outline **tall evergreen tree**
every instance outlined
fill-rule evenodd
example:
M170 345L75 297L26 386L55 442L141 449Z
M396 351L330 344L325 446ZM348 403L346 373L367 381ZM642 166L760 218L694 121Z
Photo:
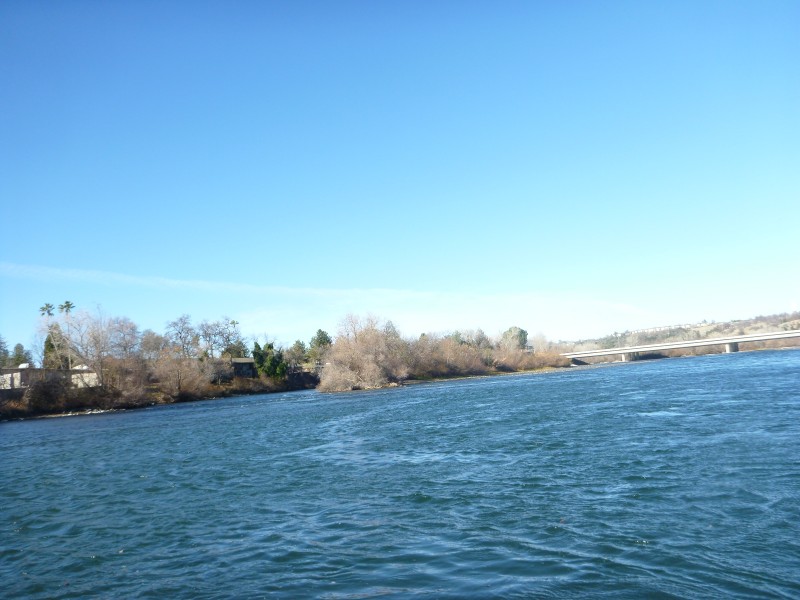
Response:
M308 359L315 363L321 361L325 352L332 346L333 341L330 335L325 330L318 329L316 333L310 341L309 348L307 353Z
M51 326L44 342L42 367L49 369L66 369L70 368L69 361L64 350L66 343L63 333L58 323Z
M332 345L333 341L329 334L325 330L318 329L316 333L312 338L310 342L310 348L321 348L326 347Z
M12 354L9 360L14 367L17 367L22 364L32 364L33 360L32 355L30 351L26 350L22 344L18 343L15 346Z
M273 343L267 343L263 348L256 342L254 342L253 357L257 371L261 374L271 378L281 379L285 378L287 372L288 366L284 360L283 354L281 350L275 348Z
M254 362L256 368L259 373L262 371L264 362L264 354L262 349L259 343L255 340L252 354Z
M0 335L0 368L6 366L9 356L9 352L8 348L7 343L4 338Z

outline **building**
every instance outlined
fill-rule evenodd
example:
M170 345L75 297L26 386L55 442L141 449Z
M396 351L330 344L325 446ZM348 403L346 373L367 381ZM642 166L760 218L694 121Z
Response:
M234 358L232 361L233 373L235 377L240 377L253 378L257 377L257 371L255 366L255 362L253 358Z
M70 386L78 388L97 387L100 383L98 374L85 365L80 365L70 370L46 369L30 368L26 363L16 368L0 370L0 389L24 389L36 382L56 378L60 378L69 382Z

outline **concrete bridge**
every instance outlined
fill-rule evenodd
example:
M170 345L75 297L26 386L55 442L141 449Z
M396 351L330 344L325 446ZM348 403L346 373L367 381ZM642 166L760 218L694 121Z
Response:
M602 356L620 355L623 362L635 360L640 353L646 353L667 350L717 345L724 346L726 353L737 352L741 343L796 338L800 338L800 331L783 331L785 332L764 333L687 341L662 343L657 344L623 347L607 349L565 353L561 355L573 359L579 359Z

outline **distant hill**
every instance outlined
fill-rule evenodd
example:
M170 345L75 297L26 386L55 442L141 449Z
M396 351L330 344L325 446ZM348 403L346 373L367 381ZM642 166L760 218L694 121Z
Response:
M800 312L793 312L722 322L704 322L688 325L677 325L632 331L616 332L601 338L577 341L573 346L574 350L604 349L671 342L687 341L761 333L800 330ZM800 345L799 340L779 340L771 342L763 342L760 347L779 347ZM709 349L697 348L690 353L700 354L713 351ZM749 347L755 348L760 346L754 345Z

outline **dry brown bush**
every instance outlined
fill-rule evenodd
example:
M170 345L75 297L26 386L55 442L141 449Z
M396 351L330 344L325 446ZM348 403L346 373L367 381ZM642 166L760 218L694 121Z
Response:
M200 396L207 383L204 375L197 360L168 356L161 356L155 364L154 374L159 390L173 398Z
M349 391L355 389L359 386L359 376L347 366L336 362L327 364L323 370L322 375L318 389L323 392Z
M570 363L569 359L554 353L529 353L517 350L515 351L500 351L496 354L494 366L499 371L504 371L508 372L534 370L552 367L567 367Z
M320 390L329 392L379 388L390 382L402 381L409 376L408 362L409 358L408 343L402 339L391 322L382 323L373 317L361 318L349 314L340 326L339 334L327 354L325 367L321 373Z
M488 370L485 355L485 351L468 344L462 343L450 337L444 338L428 335L422 337L411 345L411 372L413 378L420 379L485 374Z

